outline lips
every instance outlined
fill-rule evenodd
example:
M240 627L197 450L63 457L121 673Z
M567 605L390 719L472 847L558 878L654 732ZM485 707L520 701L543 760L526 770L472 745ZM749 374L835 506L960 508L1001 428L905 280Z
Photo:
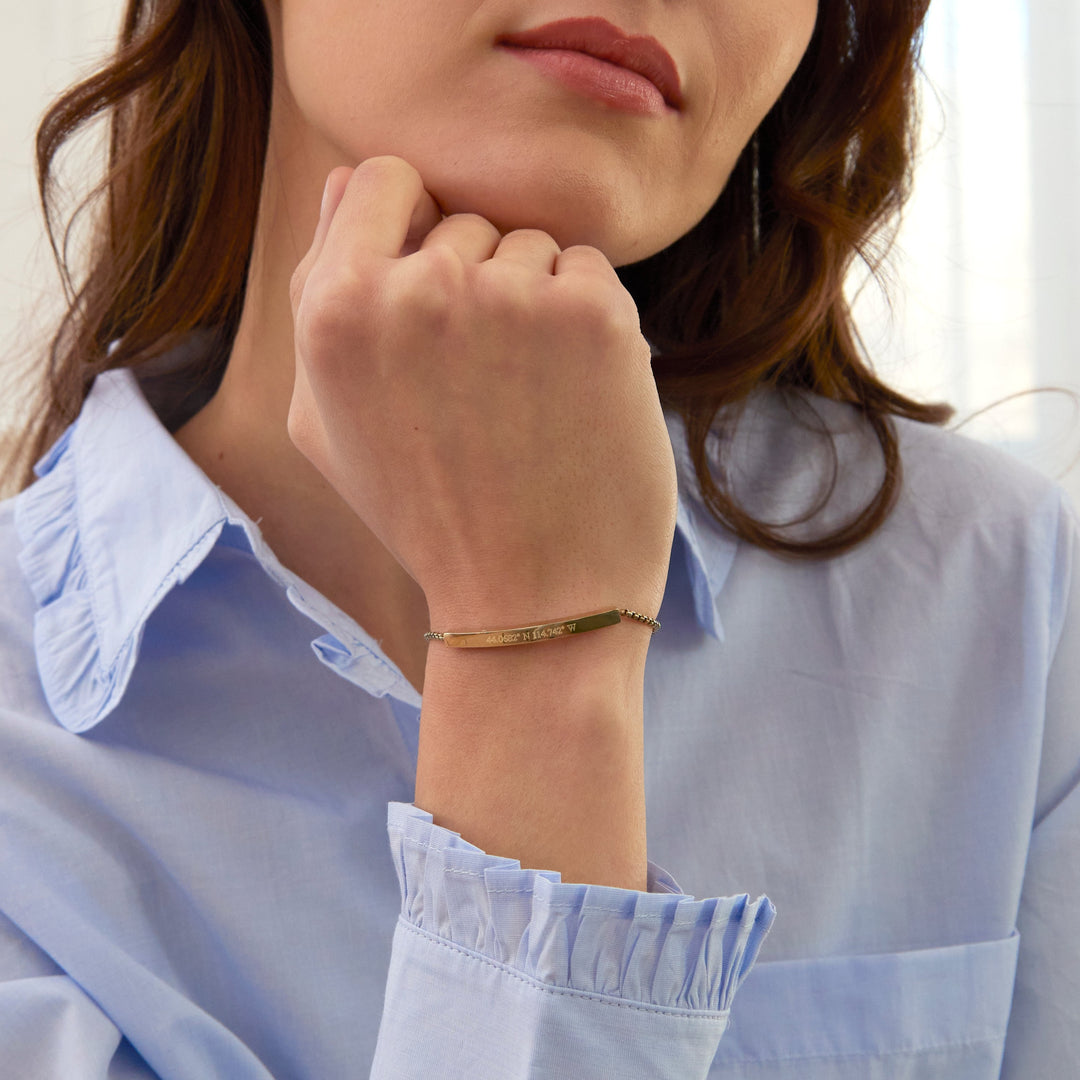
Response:
M500 37L495 44L534 48L547 48L577 51L628 69L649 79L659 89L669 107L681 109L683 105L679 75L673 59L656 39L648 36L630 35L602 18L591 17L559 20L533 29Z

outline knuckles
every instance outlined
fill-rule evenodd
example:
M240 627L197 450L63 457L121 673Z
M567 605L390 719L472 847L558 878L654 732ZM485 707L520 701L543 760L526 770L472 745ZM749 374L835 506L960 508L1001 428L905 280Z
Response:
M290 278L289 287L290 302L294 316L298 308L304 289L307 273L307 268L303 259L297 266Z
M472 320L486 328L503 324L507 333L573 333L584 348L622 355L648 349L640 333L640 321L633 299L613 274L584 271L545 275L512 260L489 259L477 264L464 262L453 248L435 244L400 260L334 266L300 263L290 281L295 334L311 369L331 376L352 357L381 338L391 323L433 337L466 328ZM604 255L594 248L578 247L593 254L606 267ZM548 236L538 230L518 230L533 237ZM300 418L297 432L304 438Z
M307 352L317 364L326 356L349 346L370 322L370 312L377 295L377 289L371 281L349 269L320 267L316 266L303 284L303 294L297 301L294 328L296 338L304 343Z
M431 328L445 326L454 312L460 310L468 291L468 270L458 254L446 246L437 245L418 251L407 261L397 264L391 283L393 306L413 319L418 319Z
M639 324L635 307L628 293L624 296L607 281L586 276L578 278L571 276L566 279L566 284L557 286L552 303L553 317L566 324L576 326L602 345L614 345L624 339L629 330L638 328Z

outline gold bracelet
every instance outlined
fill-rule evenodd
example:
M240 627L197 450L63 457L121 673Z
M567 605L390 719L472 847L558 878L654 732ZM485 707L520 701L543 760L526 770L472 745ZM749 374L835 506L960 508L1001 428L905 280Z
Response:
M491 647L521 644L586 632L619 623L623 615L650 625L652 634L662 629L659 622L646 616L626 609L617 608L587 614L569 619L504 630L486 630L474 632L425 632L424 639L439 640L452 647Z

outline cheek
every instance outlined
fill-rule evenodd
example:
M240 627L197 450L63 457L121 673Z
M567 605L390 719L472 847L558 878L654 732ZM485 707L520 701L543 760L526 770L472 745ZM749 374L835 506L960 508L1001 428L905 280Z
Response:
M682 164L678 206L672 205L672 218L680 217L681 235L696 225L714 204L744 148L793 75L811 39L817 15L817 0L791 0L783 3L739 0L724 6L711 30L715 45L712 66L713 87L705 98L693 138L687 142Z
M279 45L282 77L303 117L319 126L335 122L350 122L382 107L384 99L400 100L404 75L418 60L411 50L417 48L416 35L404 34L401 24L408 21L412 13L406 10L388 14L384 6L369 0L294 0L283 5Z
M325 30L331 19L341 17L339 6L334 0L321 0L321 2L284 4L277 48L275 74L303 115L307 116L312 109L325 108L334 98L331 88L335 83L337 73L348 60L344 55L346 35L339 35L337 42Z
M734 127L748 138L778 98L797 67L811 39L817 15L817 0L791 0L781 3L741 3L727 6L715 30L715 50L716 93L710 120L714 124Z

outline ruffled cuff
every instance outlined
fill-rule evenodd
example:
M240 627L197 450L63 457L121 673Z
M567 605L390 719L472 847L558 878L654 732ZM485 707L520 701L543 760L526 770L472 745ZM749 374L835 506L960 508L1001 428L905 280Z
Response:
M545 985L626 999L645 1005L693 1011L726 1012L737 989L753 965L776 911L766 896L751 902L747 895L697 900L681 891L669 872L649 862L649 892L606 886L562 882L559 871L523 869L518 860L489 855L453 831L434 824L432 815L410 803L388 802L387 828L402 896L401 916L410 924L521 973Z

